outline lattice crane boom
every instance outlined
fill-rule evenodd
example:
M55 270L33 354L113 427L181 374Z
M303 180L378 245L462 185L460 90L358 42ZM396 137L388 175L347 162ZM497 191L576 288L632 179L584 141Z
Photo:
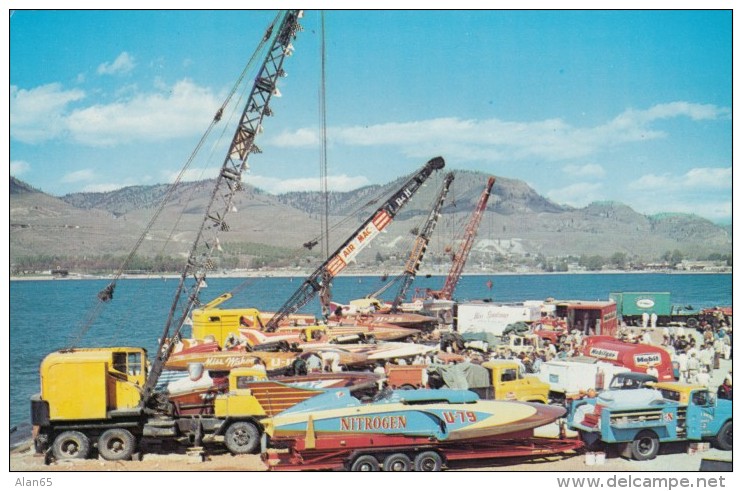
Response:
M489 177L485 188L474 210L465 230L464 237L454 257L450 270L443 287L440 291L435 292L431 292L433 297L439 299L452 300L453 294L459 281L475 239L482 217L483 217L490 194L495 181L495 177Z
M412 249L405 266L402 282L392 304L391 309L391 313L398 313L400 305L405 299L410 286L414 280L421 264L429 242L435 228L450 186L454 179L454 173L452 172L447 174L444 180L439 193L423 228L418 235Z
M296 312L310 301L328 284L331 279L339 274L357 255L365 247L391 222L399 211L430 176L435 171L444 167L445 163L443 157L437 157L430 160L405 183L396 193L383 204L326 260L305 280L299 288L274 315L265 326L265 330L269 332L275 331L280 321L289 315Z

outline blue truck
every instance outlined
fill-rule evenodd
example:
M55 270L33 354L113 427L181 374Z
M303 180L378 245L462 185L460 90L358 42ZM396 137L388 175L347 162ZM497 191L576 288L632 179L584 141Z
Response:
M572 402L567 421L568 428L577 431L588 449L603 446L617 446L620 455L637 460L650 460L656 457L661 443L685 441L709 441L720 450L732 450L732 401L718 398L704 386L668 382L654 384L652 388L627 391L605 391L595 398L580 399Z

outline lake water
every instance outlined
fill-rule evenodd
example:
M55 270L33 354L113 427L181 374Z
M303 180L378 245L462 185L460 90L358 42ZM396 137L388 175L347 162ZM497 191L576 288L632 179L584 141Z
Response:
M128 279L119 281L112 301L91 321L97 302L97 293L108 284L109 280L10 281L10 426L30 421L29 398L39 391L39 365L45 355L53 351L70 346L85 331L77 347L108 346L142 346L153 352L161 335L177 283L177 279ZM696 309L732 304L732 274L651 274L567 274L463 276L455 292L458 300L468 300L489 298L497 302L516 302L526 300L542 300L548 297L563 299L607 300L610 292L631 291L671 292L673 305L691 305ZM301 284L304 278L284 278L270 277L253 279L231 278L208 278L208 288L202 290L201 299L206 302L228 291L235 291L235 297L222 307L254 307L268 311L279 309ZM381 277L343 277L334 279L333 300L343 302L364 296L382 286ZM435 277L415 279L414 287L438 289L442 287L444 278ZM303 311L320 313L316 299ZM488 288L488 280L492 280L492 288Z

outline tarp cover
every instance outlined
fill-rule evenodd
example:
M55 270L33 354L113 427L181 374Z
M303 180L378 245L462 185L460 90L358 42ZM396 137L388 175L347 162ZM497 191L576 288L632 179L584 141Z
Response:
M431 365L428 369L429 372L438 374L443 379L445 386L451 389L464 389L490 387L491 383L489 370L479 365L468 362L464 362L454 365Z
M460 334L464 341L483 341L487 342L491 346L497 346L500 342L500 338L491 333L487 332L468 332Z
M530 326L524 322L516 322L506 326L502 333L503 336L513 333L516 334L521 334L530 331Z

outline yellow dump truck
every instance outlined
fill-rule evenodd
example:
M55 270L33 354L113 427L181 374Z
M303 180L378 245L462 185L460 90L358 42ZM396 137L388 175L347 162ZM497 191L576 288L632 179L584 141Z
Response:
M125 460L131 458L143 437L183 439L198 446L203 441L222 439L225 445L232 453L252 453L258 449L262 430L259 420L285 409L322 391L302 389L266 380L265 373L253 368L236 369L230 372L227 392L219 394L208 403L202 403L199 407L175 404L163 393L147 404L142 400L142 389L148 374L146 349L133 347L79 349L55 352L47 356L40 365L41 392L30 399L36 452L49 453L56 459L86 458L95 451L106 460ZM201 396L197 391L192 394L195 401Z
M549 386L534 376L523 374L519 364L511 360L491 360L480 365L465 363L454 365L387 365L386 370L387 384L394 389L441 388L469 389L477 393L484 399L503 399L544 403L548 403Z

